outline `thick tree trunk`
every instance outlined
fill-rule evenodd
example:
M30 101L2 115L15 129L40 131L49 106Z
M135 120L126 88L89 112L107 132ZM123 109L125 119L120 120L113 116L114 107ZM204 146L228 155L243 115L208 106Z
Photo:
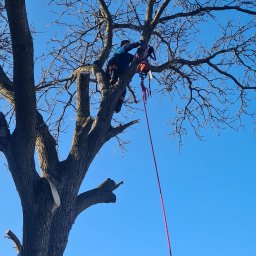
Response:
M67 191L63 191L61 195L61 206L54 210L54 202L48 181L43 177L35 189L34 197L29 199L31 202L23 205L23 237L21 255L24 256L59 256L63 255L68 240L68 236L75 219L76 203L76 195L72 194Z
M21 254L23 256L62 256L66 247L68 240L68 236L72 226L74 222L74 210L65 208L58 211L53 218L53 213L45 210L29 213L24 214L23 223L24 221L23 234L23 244ZM39 208L43 207L44 202L39 207Z
M47 255L56 256L62 256L67 245L69 233L75 220L75 216L74 207L73 208L71 204L68 208L66 206L61 209L59 209L55 216L54 216L51 227L51 233L49 243L49 254Z
M33 255L38 256L44 256L49 255L48 252L49 242L50 230L52 219L52 214L51 210L53 203L50 187L46 179L40 179L34 187L34 192L31 198L27 198L27 202L23 202L22 206L23 210L23 237L21 255L24 256L29 256Z
M22 248L21 253L22 256L29 256L33 255L38 256L44 256L48 255L49 240L50 228L51 218L50 216L46 217L44 212L36 212L32 211L31 213L25 213L23 219L23 244Z

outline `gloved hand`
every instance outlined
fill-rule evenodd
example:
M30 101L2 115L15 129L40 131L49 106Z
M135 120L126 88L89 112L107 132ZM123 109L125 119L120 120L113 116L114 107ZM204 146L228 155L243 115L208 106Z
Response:
M147 42L143 40L139 40L138 43L139 46L144 46L146 43Z

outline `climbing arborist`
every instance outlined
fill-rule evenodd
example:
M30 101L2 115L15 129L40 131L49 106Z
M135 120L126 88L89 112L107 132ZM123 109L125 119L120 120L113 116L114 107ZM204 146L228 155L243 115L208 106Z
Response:
M133 54L129 53L129 51L141 45L141 41L134 43L132 43L128 40L122 40L120 46L121 47L117 48L117 49L113 56L109 61L107 67L107 75L110 84L115 84L120 76L125 72L133 60L134 56ZM115 110L116 113L120 112L125 96L126 92L126 88L125 88L120 97L116 105Z

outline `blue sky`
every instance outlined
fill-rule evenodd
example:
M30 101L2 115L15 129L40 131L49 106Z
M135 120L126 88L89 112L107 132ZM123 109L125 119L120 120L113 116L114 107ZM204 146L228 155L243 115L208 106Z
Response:
M252 123L249 120L245 129L238 132L230 130L223 130L220 134L212 130L205 131L204 135L207 140L203 142L196 139L190 132L179 151L177 142L167 135L168 131L168 109L155 97L149 99L148 106L152 131L166 206L173 256L230 256L256 256L255 242L256 238L256 185L255 161L256 138ZM122 181L126 182L116 192L118 203L97 205L89 209L78 218L71 232L65 256L81 255L138 256L146 255L151 256L162 255L168 255L168 251L157 185L146 127L145 119L143 113L138 112L133 117L142 121L127 131L125 138L131 142L127 147L127 152L123 155L115 140L108 142L103 148L92 165L83 185L81 191L93 188L109 177L117 181ZM21 239L22 221L22 214L17 193L7 168L4 164L1 155L0 182L0 203L2 207L0 223L0 255L11 256L15 254L11 241L4 239L3 235L6 229L11 228ZM28 11L31 21L43 30L47 21L43 8L35 1L28 1ZM42 41L35 40L36 49L44 46ZM63 144L68 150L68 138L64 138Z

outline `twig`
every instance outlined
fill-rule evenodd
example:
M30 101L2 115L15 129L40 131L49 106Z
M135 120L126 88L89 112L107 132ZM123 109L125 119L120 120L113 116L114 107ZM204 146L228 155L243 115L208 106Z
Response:
M19 240L15 234L9 229L8 229L5 234L5 238L7 238L13 241L15 245L16 251L19 253L21 250L22 246Z

